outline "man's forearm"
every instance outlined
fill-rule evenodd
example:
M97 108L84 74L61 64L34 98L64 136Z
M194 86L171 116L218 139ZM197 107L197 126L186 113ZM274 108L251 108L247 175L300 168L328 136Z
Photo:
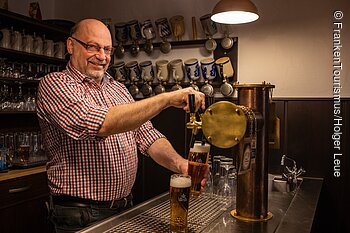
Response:
M98 136L108 136L114 134L123 132L133 130L141 126L142 124L151 119L158 114L164 109L168 106L167 99L165 95L163 97L161 95L151 98L143 99L143 100L128 104L115 106L110 108L102 125L99 131Z
M164 138L160 138L152 144L150 148L148 149L148 153L154 161L161 165L162 166L174 172L187 174L187 170L188 164L187 160L182 157L177 153L168 140Z

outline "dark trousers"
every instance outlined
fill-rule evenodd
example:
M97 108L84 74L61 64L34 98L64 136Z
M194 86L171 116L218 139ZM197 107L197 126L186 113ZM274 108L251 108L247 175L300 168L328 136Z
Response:
M100 204L96 202L89 203L76 201L77 202L69 201L66 202L62 201L55 201L54 197L50 196L49 213L49 219L54 225L56 233L69 233L76 232L85 228L95 223L113 215L118 214L129 208L133 206L132 200L132 196L127 199L130 199L126 202L117 202L110 208L109 204Z

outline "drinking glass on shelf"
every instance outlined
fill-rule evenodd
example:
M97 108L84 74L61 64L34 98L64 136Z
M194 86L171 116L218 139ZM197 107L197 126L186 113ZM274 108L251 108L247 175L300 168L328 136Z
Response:
M12 109L12 102L9 90L9 86L5 83L3 85L2 91L1 106L0 106L2 111L8 111Z
M22 164L27 164L29 160L30 154L30 134L27 132L23 132L18 134L18 155L19 159Z
M7 167L12 167L13 162L15 155L16 146L15 145L15 135L12 133L7 133L5 137L5 146L8 150Z
M35 111L36 109L36 104L35 99L36 93L34 88L33 87L34 91L32 94L32 88L28 88L27 95L25 99L24 110L29 111Z
M22 90L22 83L19 83L18 90L18 94L14 100L13 107L14 109L12 110L20 111L24 111L25 109L25 101Z

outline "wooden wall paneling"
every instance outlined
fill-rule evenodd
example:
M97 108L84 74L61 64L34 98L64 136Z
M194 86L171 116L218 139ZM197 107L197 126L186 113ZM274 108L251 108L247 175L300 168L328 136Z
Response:
M307 171L307 176L323 177L327 173L327 169L331 159L330 152L332 151L332 147L330 138L332 134L332 104L328 101L311 101L307 100L305 101L297 100L297 101L288 101L287 123L287 133L288 137L286 142L288 146L286 155L295 159L298 165L302 165Z
M287 155L293 158L297 161L298 166L303 166L306 170L305 176L324 177L324 183L319 203L317 217L313 228L314 232L341 232L342 225L340 220L343 214L345 214L343 201L344 195L344 177L338 178L333 177L333 143L332 139L333 129L333 102L330 100L296 100L294 101L288 101L287 130L287 146Z

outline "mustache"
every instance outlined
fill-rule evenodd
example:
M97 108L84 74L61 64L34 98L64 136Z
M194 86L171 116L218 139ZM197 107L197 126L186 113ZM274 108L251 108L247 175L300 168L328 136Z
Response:
M100 61L93 58L89 58L91 59L88 59L88 61L98 65L105 65L108 63L105 61Z

